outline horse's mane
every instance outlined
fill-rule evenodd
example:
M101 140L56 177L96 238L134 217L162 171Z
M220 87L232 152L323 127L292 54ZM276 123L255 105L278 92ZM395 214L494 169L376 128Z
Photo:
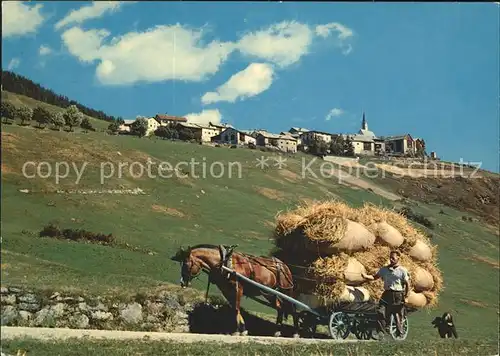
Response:
M217 249L218 247L217 245L209 244L199 244L194 246L190 246L187 248L179 247L175 254L171 259L175 261L181 261L194 249L202 248L213 249Z
M219 247L217 245L209 244L200 244L190 247L190 250L201 248L216 249Z

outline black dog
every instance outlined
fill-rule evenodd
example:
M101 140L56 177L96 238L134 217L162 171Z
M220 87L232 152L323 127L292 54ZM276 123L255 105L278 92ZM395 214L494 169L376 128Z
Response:
M437 328L439 334L441 338L449 338L453 337L458 338L457 332L456 331L456 327L452 316L449 312L445 312L442 317L437 317L433 320L431 324L434 325L434 328Z

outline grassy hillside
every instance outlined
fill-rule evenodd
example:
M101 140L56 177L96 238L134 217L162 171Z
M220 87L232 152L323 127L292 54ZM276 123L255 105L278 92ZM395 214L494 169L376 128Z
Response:
M319 176L301 176L303 163L308 164L313 157L300 154L288 158L283 169L274 168L276 155L255 150L219 148L156 139L112 136L103 133L61 132L9 125L2 125L2 284L26 284L39 288L80 289L95 292L135 292L142 288L152 288L167 283L178 283L180 267L168 259L179 246L198 243L239 244L239 249L252 254L267 254L273 244L269 241L276 212L292 207L302 199L321 199L335 197L355 206L368 202L386 206L402 206L403 202L391 201L378 191L339 183L334 178L321 177L319 159L309 167ZM416 313L412 320L411 339L438 338L430 324L433 317L449 310L455 313L460 337L492 340L497 336L499 273L498 261L499 245L498 233L476 216L441 205L408 200L403 203L416 212L431 218L436 225L430 232L434 242L439 245L439 262L445 278L445 287L437 311ZM50 222L55 222L63 228L78 228L115 235L120 243L140 248L138 252L130 249L78 243L38 237L39 231ZM26 178L22 172L23 164L29 161L50 163L53 174L57 163L62 167L66 162L71 168L68 175L57 183L54 175L47 178ZM179 177L161 178L155 168L163 161L172 165L192 159L200 164L192 173L187 166L181 167ZM146 166L149 159L153 162L152 176L132 177L128 167L135 161ZM132 195L113 193L85 194L71 190L135 189L140 188L145 194ZM226 170L220 179L209 175L209 168L214 162L220 162ZM269 158L270 167L263 169L256 166L256 159L262 156ZM112 165L116 174L101 183L101 172L108 173ZM193 286L201 290L205 288L206 277L202 276ZM74 166L79 170L85 165L78 184ZM117 176L120 162L124 167L122 177ZM28 167L27 174L33 174L33 167ZM474 218L470 221L463 218L465 214ZM203 161L208 172L203 176ZM368 188L374 182L366 178ZM137 162L132 173L138 174Z
M26 96L9 92L7 91L1 91L1 97L2 101L8 101L13 103L17 107L21 105L25 105L33 109L38 106L41 106L54 112L60 111L64 111L64 109L59 107L42 102L38 101ZM83 116L88 118L92 125L96 130L101 131L107 129L109 122L101 120L96 119L89 116L85 115Z

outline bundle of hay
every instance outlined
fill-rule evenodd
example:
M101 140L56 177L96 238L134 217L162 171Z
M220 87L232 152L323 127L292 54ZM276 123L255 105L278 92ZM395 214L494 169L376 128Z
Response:
M367 282L362 278L361 273L375 274L379 268L388 263L389 253L393 249L401 252L400 264L408 269L411 279L410 284L412 289L407 299L407 304L418 308L435 306L443 283L441 273L436 264L437 250L423 233L411 225L404 216L393 211L366 204L361 208L355 209L339 201L308 202L289 212L280 214L276 217L277 223L274 234L276 248L273 254L291 267L292 273L299 277L296 282L300 293L315 298L324 305L341 300L352 300L353 293L361 294L363 299L370 297L378 300L383 292L382 280Z

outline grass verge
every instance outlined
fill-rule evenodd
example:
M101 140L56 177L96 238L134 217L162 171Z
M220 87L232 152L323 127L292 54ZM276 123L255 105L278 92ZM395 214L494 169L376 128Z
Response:
M158 341L140 341L88 340L70 339L63 341L40 341L32 339L16 339L2 341L3 351L14 355L20 350L27 350L26 355L41 356L69 355L76 356L99 355L114 356L129 355L206 355L213 354L236 355L260 355L336 355L362 356L375 355L380 356L413 355L494 355L498 353L498 345L493 342L486 342L448 339L432 342L406 342L402 343L388 342L374 342L359 344L334 344L330 343L318 344L307 344L269 345L253 343L223 344L208 342L187 344Z

